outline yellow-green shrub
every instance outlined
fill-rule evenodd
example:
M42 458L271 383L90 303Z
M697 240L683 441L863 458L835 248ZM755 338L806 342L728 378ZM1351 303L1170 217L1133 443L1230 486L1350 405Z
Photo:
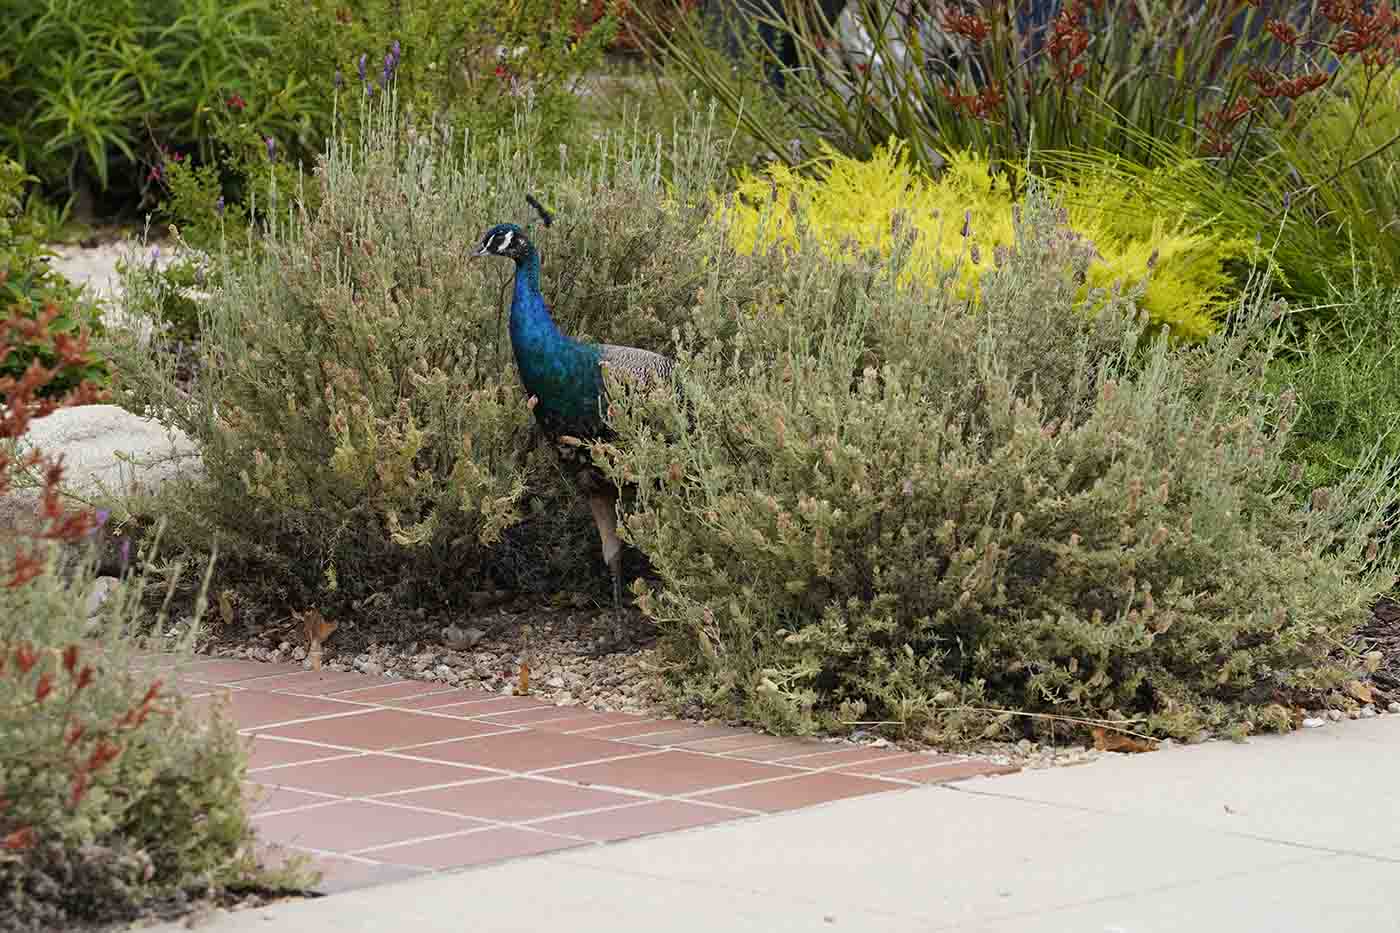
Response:
M903 156L901 144L893 142L864 162L829 150L806 175L774 163L762 173L743 173L738 181L730 226L736 247L746 252L778 243L797 248L800 223L808 226L815 240L833 257L847 242L889 255L896 235L895 223L918 232L900 279L934 283L947 274L956 277L955 294L964 299L980 297L979 281L993 266L995 252L1014 244L1013 193L1006 174L990 175L987 162L972 153L955 153L939 179L929 179ZM1088 267L1080 295L1118 283L1129 288L1150 277L1141 303L1154 326L1167 327L1174 336L1197 341L1213 332L1232 280L1225 263L1247 255L1252 243L1226 239L1187 225L1183 217L1146 202L1126 184L1106 174L1086 176L1057 189L1068 212L1069 225L1095 245L1098 257Z

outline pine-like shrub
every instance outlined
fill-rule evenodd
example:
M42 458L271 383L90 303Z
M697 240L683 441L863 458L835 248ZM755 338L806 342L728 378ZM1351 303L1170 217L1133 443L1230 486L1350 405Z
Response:
M800 243L799 220L829 257L838 254L847 240L887 256L900 233L890 219L918 234L903 269L905 282L916 278L930 286L955 270L959 298L978 295L980 279L994 267L996 251L1014 242L1013 193L1006 172L993 176L985 159L969 152L953 153L937 180L928 179L903 153L901 144L893 141L863 162L828 149L810 173L799 173L778 162L759 173L745 172L738 181L731 228L738 248L748 252L780 242L794 248ZM1189 227L1183 217L1147 200L1120 179L1101 173L1059 186L1072 228L1087 237L1095 249L1078 297L1115 282L1147 285L1140 302L1154 324L1181 338L1201 339L1214 330L1234 282L1226 263L1247 256L1253 244L1212 234L1204 225Z
M641 478L639 502L625 517L626 534L648 555L662 581L639 598L663 633L670 683L679 700L793 731L871 720L941 740L1045 723L1008 712L1120 720L1153 735L1191 736L1201 729L1287 728L1289 702L1347 676L1333 656L1395 574L1375 561L1370 534L1389 495L1375 476L1354 476L1307 512L1276 485L1297 406L1290 393L1264 391L1272 314L1251 292L1228 333L1185 348L1143 338L1148 324L1135 305L1142 289L1082 290L1095 256L1091 245L1063 225L1059 209L1033 189L1010 242L991 250L974 306L963 299L956 264L940 282L904 276L920 245L906 233L885 258L847 252L828 259L811 239L802 242L765 306L740 316L705 294L694 303L683 362L684 408L662 393L618 396L612 407L618 442L598 449L615 474Z

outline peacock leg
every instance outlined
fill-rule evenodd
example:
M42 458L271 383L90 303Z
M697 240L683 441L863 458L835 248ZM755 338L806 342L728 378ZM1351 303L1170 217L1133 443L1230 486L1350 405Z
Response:
M617 498L616 491L596 492L589 494L589 504L600 535L604 560L610 570L612 578L615 611L620 611L622 603L621 570L621 542L617 532L616 504Z

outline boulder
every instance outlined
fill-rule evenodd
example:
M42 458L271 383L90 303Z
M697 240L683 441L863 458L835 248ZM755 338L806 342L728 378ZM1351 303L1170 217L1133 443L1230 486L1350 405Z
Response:
M154 493L166 480L201 469L196 445L178 429L164 426L154 419L144 418L113 405L90 405L63 409L31 422L28 433L20 439L20 450L36 448L47 455L62 455L64 467L63 490L89 500L96 498L123 498L140 493ZM0 498L0 528L13 528L33 513L39 499L36 488L13 489Z

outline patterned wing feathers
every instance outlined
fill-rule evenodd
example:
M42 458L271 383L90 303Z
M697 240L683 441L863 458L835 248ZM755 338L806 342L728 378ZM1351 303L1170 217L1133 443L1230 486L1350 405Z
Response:
M601 361L615 371L620 371L639 381L648 381L652 379L668 379L674 367L674 361L667 357L654 352L632 347L603 344L599 346Z

